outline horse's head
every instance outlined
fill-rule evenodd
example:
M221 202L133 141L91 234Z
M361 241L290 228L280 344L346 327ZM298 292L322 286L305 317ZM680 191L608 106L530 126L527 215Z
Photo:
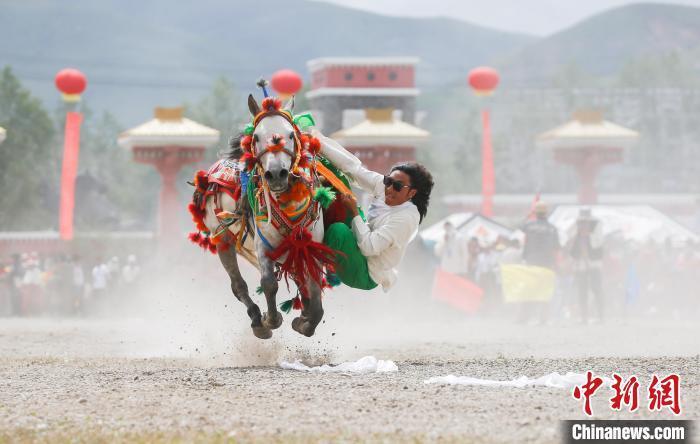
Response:
M281 110L278 100L270 97L263 102L263 106L267 106L267 109L261 109L251 94L248 99L249 108L255 120L255 124L251 142L252 150L262 168L264 178L268 184L270 191L277 193L285 192L288 188L290 173L294 166L294 162L298 152L297 145L299 141L299 136L290 118Z

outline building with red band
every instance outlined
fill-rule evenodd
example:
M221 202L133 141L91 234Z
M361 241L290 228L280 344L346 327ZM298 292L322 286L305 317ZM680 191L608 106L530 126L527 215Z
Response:
M401 111L401 120L411 124L415 123L415 104L418 90L415 86L415 68L419 60L414 57L351 57L345 58L334 57L314 59L307 63L311 76L311 89L306 95L319 121L321 131L330 135L343 127L343 115L346 110L362 110L370 108L392 108Z

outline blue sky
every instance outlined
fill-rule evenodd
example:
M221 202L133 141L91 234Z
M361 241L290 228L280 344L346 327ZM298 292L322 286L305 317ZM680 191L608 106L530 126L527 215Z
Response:
M547 35L567 27L595 13L619 6L638 2L625 0L461 0L319 0L326 2L388 15L411 16L446 16L464 20L480 25L508 31L521 32L538 35ZM673 1L657 0L653 3L669 3L690 5L700 7L700 0L677 0Z

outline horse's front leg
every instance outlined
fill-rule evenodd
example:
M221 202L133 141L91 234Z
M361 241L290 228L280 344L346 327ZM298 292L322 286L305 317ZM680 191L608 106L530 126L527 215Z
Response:
M237 256L234 247L224 251L219 251L218 254L222 264L230 278L232 291L237 299L243 303L246 307L247 313L251 320L251 327L256 337L263 339L267 339L271 337L272 333L269 328L263 326L261 313L258 305L253 302L249 295L247 285L240 272L237 260Z
M275 263L266 256L267 249L261 242L256 245L257 254L261 273L261 286L266 299L268 310L262 317L262 324L269 329L276 329L280 327L283 321L282 315L277 309L276 296L278 289L278 282L274 270Z
M321 297L321 287L312 280L313 279L308 278L307 288L306 288L309 298L304 300L305 306L301 315L292 321L292 328L299 333L310 338L314 334L317 326L322 320L324 313Z

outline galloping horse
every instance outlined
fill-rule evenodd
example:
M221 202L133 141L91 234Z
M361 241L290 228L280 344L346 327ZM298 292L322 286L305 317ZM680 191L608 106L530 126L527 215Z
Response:
M217 254L230 278L233 295L246 306L254 336L263 339L271 338L273 329L281 327L284 318L277 308L278 281L283 277L294 281L299 292L293 301L294 308L301 309L301 315L292 320L292 328L304 336L312 336L324 313L321 298L323 287L327 286L326 273L334 270L334 252L322 244L324 229L322 206L327 207L334 197L333 192L320 186L317 161L320 144L318 140L300 131L289 108L283 109L278 98L266 97L260 106L250 94L247 103L254 120L239 137L240 147L233 146L232 155L214 164L207 173L197 172L194 184L196 188L190 210L200 232L191 234L190 239ZM260 308L251 298L248 287L241 275L237 260L241 254L258 268L261 274L260 286L267 303L267 312L261 314Z

